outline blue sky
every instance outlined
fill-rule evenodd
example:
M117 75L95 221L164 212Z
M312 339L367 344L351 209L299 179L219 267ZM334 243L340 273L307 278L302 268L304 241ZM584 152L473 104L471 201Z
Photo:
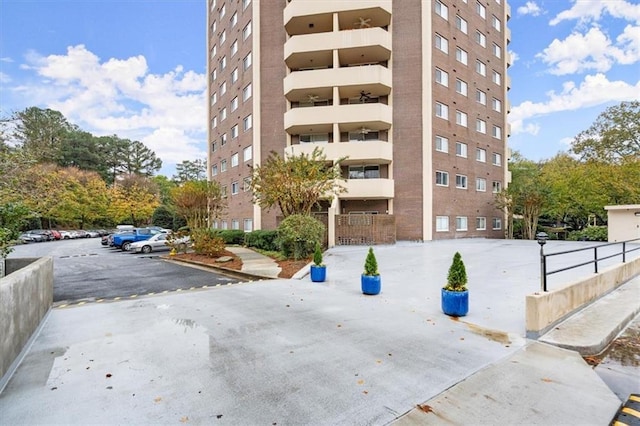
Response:
M172 176L177 162L206 157L206 0L0 0L0 116L5 117L30 106L59 110L71 122L96 135L113 134L143 142L163 160L162 174ZM573 136L588 127L605 108L627 100L640 99L640 3L627 0L514 0L509 2L513 14L508 24L511 31L510 51L514 59L509 71L512 134L508 145L531 160L543 160L568 149Z

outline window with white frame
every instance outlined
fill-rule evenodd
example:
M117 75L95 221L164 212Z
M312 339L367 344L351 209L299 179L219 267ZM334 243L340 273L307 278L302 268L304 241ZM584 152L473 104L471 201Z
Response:
M438 136L435 136L435 147L436 151L444 152L448 152L448 139L444 137L440 136L436 135Z
M218 166L217 164L213 164L211 168L212 176L216 176L218 173Z
M436 185L439 186L448 186L449 184L449 176L448 172L440 171L436 171Z
M481 75L484 76L486 76L486 64L479 60L477 60L476 63L476 72Z
M239 223L238 219L232 219L231 224L232 222L232 229L234 230L238 230L239 228Z
M486 8L480 2L476 2L476 11L478 15L484 19L486 19Z
M243 10L246 9L251 2L251 0L242 0L243 8Z
M349 166L348 171L348 179L376 179L380 178L380 165L367 165L363 166L359 165L357 166Z
M220 10L219 13L219 17L221 18L225 16L226 12L226 5L223 4L223 5Z
M252 95L252 85L250 82L248 85L243 88L242 96L243 102L246 102Z
M227 117L227 110L225 106L220 112L220 120L221 122L225 120Z
M494 111L501 112L501 102L499 99L493 98L492 101L492 108Z
M467 65L468 61L468 53L464 50L458 47L456 47L456 60L461 63L465 65Z
M444 104L437 102L436 101L435 108L435 116L443 119L448 120L448 106Z
M449 231L449 217L447 216L436 216L436 232L445 232Z
M457 110L456 113L456 124L460 125L464 127L467 127L468 123L468 118L467 114L461 111Z
M502 219L500 218L493 218L492 223L492 229L495 230L501 230L502 228Z
M239 133L239 127L236 123L231 129L231 135L232 139L234 139L238 137Z
M467 151L468 147L466 143L460 142L456 142L456 156L467 158Z
M226 30L223 30L220 35L219 38L219 44L222 46L226 40Z
M238 42L237 40L233 40L235 41L231 44L230 53L231 57L233 57L238 51Z
M438 83L444 86L448 86L448 73L436 67L435 72L435 77L436 83Z
M448 40L437 33L435 36L435 47L446 54L448 54Z
M492 126L492 137L497 138L495 139L500 139L502 138L501 131L501 127L497 126L493 125L495 126Z
M457 216L456 219L456 231L468 231L467 218L466 216Z
M497 58L501 58L501 47L498 45L494 43L493 44L493 53Z
M501 21L496 16L492 16L492 25L494 29L495 29L499 32L501 32Z
M486 217L476 217L476 230L486 230Z
M217 45L213 45L213 46L210 50L210 59L214 59L217 53Z
M246 192L250 191L251 187L251 177L245 177L243 180L243 191Z
M481 148L477 148L476 151L476 161L484 163L486 162L486 150Z
M243 222L243 228L244 232L252 232L253 228L253 226L252 219L244 219Z
M486 36L481 32L477 30L476 29L475 37L475 41L480 45L483 47L486 47Z
M502 163L501 158L502 157L501 154L497 153L493 153L492 156L492 164L497 166L501 166Z
M227 142L227 134L225 133L221 135L221 146L225 146Z
M456 79L456 93L460 94L467 97L468 87L467 83L460 79Z
M218 147L218 143L215 141L213 141L211 145L211 151L214 152L216 151Z
M469 33L468 32L468 25L467 21L458 15L456 15L456 28L465 34Z
M246 162L252 159L252 146L248 146L243 149L243 161Z
M227 220L222 220L220 225L220 229L226 230L227 228L228 230L228 225ZM223 197L226 198L226 186L223 187L224 192Z
M221 71L225 69L227 65L227 59L225 54L220 60L220 67Z
M476 178L476 191L481 192L486 192L486 179L484 178Z
M224 82L222 82L219 87L220 95L221 96L222 96L226 93L227 89L226 81Z
M447 6L443 4L440 0L436 0L435 5L435 10L436 14L443 18L443 19L448 20L448 10Z
M252 24L250 20L245 27L244 27L242 32L243 40L245 40L251 35L252 31Z
M234 97L231 102L231 109L232 113L234 111L238 108L238 97Z
M501 74L497 72L494 70L492 73L492 80L495 84L500 86L501 84Z
M211 120L211 129L213 129L217 127L217 116L214 116Z
M232 84L236 82L238 80L239 74L238 72L238 68L236 68L232 71L231 76L231 82Z
M500 193L502 189L500 181L493 181L492 184L492 192L495 193Z
M238 14L236 10L232 16L230 20L231 25L232 29L236 24L237 26L238 18Z
M235 181L231 183L231 194L233 195L237 195L239 192L239 182Z
M243 130L246 131L247 131L252 128L252 115L250 114L244 118L243 121Z
M246 70L252 65L252 56L250 51L243 59L243 70L247 71Z
M231 167L237 167L239 164L239 153L235 152L237 153L233 153L231 157Z
M211 82L214 82L217 78L217 69L213 69L213 71L211 73Z
M483 134L486 134L486 121L479 119L477 119L476 122L476 131Z
M227 170L227 161L228 160L225 159L221 160L220 167L221 172L226 172Z
M481 104L484 105L486 105L486 93L481 90L477 89L476 92L476 101Z
M468 176L456 174L456 188L461 189L466 189L468 188L467 177Z
M217 92L214 92L211 96L211 106L215 105L217 102Z

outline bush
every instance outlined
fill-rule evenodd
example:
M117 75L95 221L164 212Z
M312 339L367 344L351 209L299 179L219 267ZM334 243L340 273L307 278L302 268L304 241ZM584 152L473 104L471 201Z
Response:
M574 231L569 233L567 239L573 241L608 241L608 230L606 226L590 226L579 231Z
M225 244L241 245L244 244L245 234L244 230L224 230L216 229L211 231L225 242Z
M196 229L191 234L191 240L195 253L212 257L219 256L225 248L225 242L213 229Z
M244 239L244 244L245 246L267 251L278 251L278 247L275 241L277 237L277 231L273 230L256 230L245 234Z
M323 258L322 251L320 243L316 243L313 259L314 265L319 266L324 266L323 263Z
M364 275L372 276L376 276L380 275L378 269L377 260L373 251L373 247L370 247L365 261L364 270Z
M448 272L447 280L447 284L444 289L451 291L462 292L467 290L466 286L467 282L466 268L459 252L456 252L453 258L453 260Z
M280 251L288 258L292 258L296 260L308 258L314 251L317 243L321 243L324 232L324 224L311 216L295 214L297 215L291 215L284 219L278 227L276 242Z

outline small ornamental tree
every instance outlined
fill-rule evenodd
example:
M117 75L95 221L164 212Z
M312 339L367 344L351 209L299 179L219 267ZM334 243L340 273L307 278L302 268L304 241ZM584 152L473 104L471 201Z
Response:
M319 243L316 243L314 255L313 260L315 266L320 266L318 267L324 266L322 262L323 262L323 259L321 247Z
M462 260L460 253L456 252L453 258L453 260L448 272L447 284L444 288L449 291L462 292L467 290L466 286L467 282L467 276L465 266Z
M277 234L276 243L283 254L288 258L292 258L296 260L307 259L313 254L316 244L321 241L324 231L324 224L311 216L295 214L289 216L282 221L277 229Z
M370 247L365 261L364 270L364 275L372 276L376 276L380 275L378 270L378 266L376 258L372 247Z

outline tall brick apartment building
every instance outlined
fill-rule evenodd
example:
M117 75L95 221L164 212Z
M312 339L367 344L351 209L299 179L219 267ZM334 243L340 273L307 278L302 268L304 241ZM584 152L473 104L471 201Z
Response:
M471 237L501 238L504 233L503 214L493 204L494 194L508 183L507 159L509 67L508 43L511 35L506 25L511 11L505 0L208 0L209 147L208 176L222 185L229 203L225 216L214 224L218 228L251 230L276 228L278 211L265 211L252 204L248 183L252 165L261 164L271 151L283 154L310 153L318 145L330 159L349 157L342 167L348 191L325 203L320 211L328 217L329 245L345 243L336 226L351 221L367 224L372 215L390 217L397 240L426 240Z

